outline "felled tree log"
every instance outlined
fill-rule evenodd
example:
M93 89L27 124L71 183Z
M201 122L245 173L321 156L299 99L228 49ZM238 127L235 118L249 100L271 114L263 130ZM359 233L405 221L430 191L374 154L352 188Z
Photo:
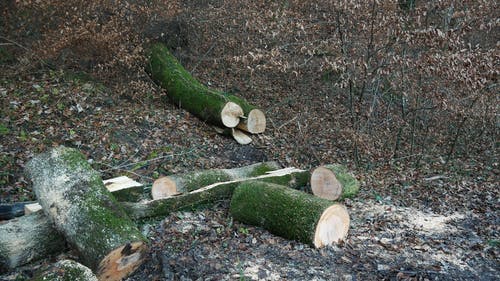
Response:
M100 280L120 280L135 270L142 262L148 250L147 241L113 196L105 187L98 173L93 170L82 154L75 149L59 147L35 157L28 163L26 170L33 183L33 188L45 214L59 232L63 234L68 242L77 249L84 264L93 269Z
M132 218L142 218L164 216L174 211L178 210L191 208L200 205L231 198L233 192L235 188L239 183L250 180L258 180L285 185L295 188L300 185L307 184L309 177L309 172L303 170L292 168L279 169L281 170L270 171L264 174L246 178L240 178L223 182L219 182L203 187L203 183L195 184L203 179L214 181L228 176L227 171L237 174L236 169L230 169L225 172L220 170L206 177L194 177L194 180L184 184L183 189L191 191L178 196L174 196L161 199L135 203L127 202L122 202L122 204ZM257 173L258 169L253 171Z
M188 73L171 53L169 52L167 47L161 44L156 44L151 49L148 69L153 80L167 90L168 95L173 102L197 116L203 120L219 126L230 127L235 127L239 124L239 119L244 113L242 108L237 104L228 99L223 93L209 89L200 83Z
M230 212L234 219L244 223L262 227L277 235L290 239L313 245L318 248L346 239L350 223L349 214L344 206L297 190L288 188L284 186L257 181L248 181L239 185L235 190L231 201Z
M312 172L311 179L311 187L313 194L319 197L331 200L336 200L354 197L359 191L360 186L355 177L351 175L346 167L341 165L325 165L317 168Z
M223 129L218 127L214 127L216 132L223 135L232 137L240 144L245 145L250 143L254 140L249 136L244 132L243 131L236 128L227 128Z
M190 172L183 174L173 175L159 179L153 184L151 192L154 200L182 193L186 193L215 183L254 177L259 176L271 171L280 169L280 165L275 162L264 162L238 168L228 169L216 169Z
M98 281L97 277L94 274L89 268L77 262L70 260L62 260L58 262L50 266L50 267L34 277L31 281L82 281Z
M150 52L148 70L153 80L167 90L169 96L172 101L203 120L220 127L227 127L232 128L237 126L240 122L240 116L244 119L240 128L252 133L260 133L265 130L266 122L263 112L251 105L245 100L232 95L207 88L194 78L182 66L172 54L168 50L168 48L161 44L157 44L152 47Z
M66 248L64 239L52 226L48 219L42 212L32 214L20 217L9 221L0 225L0 268L5 269L11 269L61 252Z

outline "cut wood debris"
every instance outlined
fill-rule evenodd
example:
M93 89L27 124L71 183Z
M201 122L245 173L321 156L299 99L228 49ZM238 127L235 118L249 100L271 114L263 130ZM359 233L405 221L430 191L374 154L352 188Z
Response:
M233 128L237 127L242 130L253 134L264 133L266 126L266 119L263 112L243 99L230 94L210 89L203 85L190 74L177 60L170 52L167 47L161 44L156 44L150 49L148 71L154 81L166 90L171 101L195 115L201 119L221 128ZM237 131L231 131L231 135L241 144L250 144L249 137Z

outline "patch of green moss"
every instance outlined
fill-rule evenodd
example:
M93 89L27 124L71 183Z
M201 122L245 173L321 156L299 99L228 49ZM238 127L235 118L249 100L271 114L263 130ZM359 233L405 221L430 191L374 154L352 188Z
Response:
M0 136L2 136L6 135L10 132L9 128L5 125L4 124L0 124Z
M219 182L230 181L232 177L225 172L221 170L213 170L199 173L195 173L191 175L186 175L184 178L184 188L183 192L189 192L200 188L206 186Z
M263 163L259 165L258 165L249 173L248 177L255 177L257 176L266 174L268 172L276 170L276 168L271 166L267 163Z

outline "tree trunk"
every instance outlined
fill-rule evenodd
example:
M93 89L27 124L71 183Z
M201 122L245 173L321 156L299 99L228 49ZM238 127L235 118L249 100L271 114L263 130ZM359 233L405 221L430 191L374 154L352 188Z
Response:
M33 183L33 188L42 207L44 212L57 230L65 236L67 241L77 249L84 264L92 268L100 280L120 280L135 270L142 262L147 252L147 241L113 196L105 187L98 173L92 169L82 154L72 148L58 147L46 153L41 154L33 158L28 164L26 170Z
M190 75L168 50L168 48L161 44L156 44L151 48L149 62L148 70L153 80L165 89L166 89L171 100L176 104L197 116L201 119L217 126L232 128L237 126L240 122L240 118L244 118L241 128L250 132L260 133L265 130L266 123L264 113L240 98L232 95L207 88Z
M311 176L311 188L314 195L330 200L340 200L353 197L359 192L360 185L356 178L349 173L346 167L339 165L327 165L318 167L314 170Z
M264 162L238 168L228 169L216 169L200 171L190 172L183 174L164 177L159 179L153 184L151 192L154 200L182 193L186 193L218 182L224 182L263 175L274 170L280 169L280 165L275 162Z
M348 212L344 206L297 190L288 188L284 186L257 181L247 181L239 185L235 190L231 201L230 212L234 219L244 223L263 227L276 235L313 245L318 248L344 240L348 232L350 221Z
M52 226L45 215L41 212L20 217L9 221L0 225L0 269L11 269L61 252L66 248L64 239Z
M137 219L150 217L165 216L174 211L178 210L191 208L200 205L231 198L233 191L238 184L245 181L258 179L263 181L287 185L295 188L303 184L307 184L309 177L309 172L293 168L287 168L273 171L263 174L262 173L267 167L256 164L252 173L247 173L248 178L241 177L241 173L250 166L235 169L219 170L213 170L214 173L206 174L202 176L194 174L191 181L184 181L178 180L183 190L191 191L178 196L167 197L162 199L136 203L126 202L121 202L131 217ZM217 180L225 178L229 181L217 182ZM216 182L210 185L204 185L208 182ZM228 172L234 174L229 176ZM231 177L236 178L231 181Z
M109 179L103 181L105 186L113 195L118 201L127 201L131 202L138 201L142 198L144 192L143 185L131 179L126 176L122 176Z
M98 281L97 277L93 273L89 268L77 262L70 260L62 260L52 265L41 273L36 275L31 281L66 281L70 280L75 281Z

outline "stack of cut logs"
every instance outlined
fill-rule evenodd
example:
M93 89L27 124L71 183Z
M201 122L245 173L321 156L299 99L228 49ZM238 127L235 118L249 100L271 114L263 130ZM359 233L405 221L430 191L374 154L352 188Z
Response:
M255 134L264 133L266 126L266 118L262 111L241 98L230 94L207 88L198 81L187 71L183 67L164 45L157 44L152 47L150 52L148 70L153 80L166 90L169 98L173 103L215 126L216 131L219 133L232 136L239 144L247 144L252 141L251 137L245 133Z
M148 254L148 242L134 222L140 219L165 216L171 212L231 198L230 212L234 219L244 223L263 227L278 235L320 247L336 243L346 238L350 221L347 209L337 201L356 195L359 189L358 181L341 165L328 165L317 168L312 173L294 168L281 168L276 162L266 162L238 168L207 170L163 177L156 180L150 190L129 178L123 177L102 181L98 173L92 169L82 154L71 148L59 147L35 157L28 163L27 170L39 203L26 205L26 215L0 223L0 268L14 268L64 251L68 246L78 251L81 264L71 261L61 261L38 274L43 280L62 280L61 275L69 280L79 280L74 274L81 274L85 280L121 280L136 270Z

